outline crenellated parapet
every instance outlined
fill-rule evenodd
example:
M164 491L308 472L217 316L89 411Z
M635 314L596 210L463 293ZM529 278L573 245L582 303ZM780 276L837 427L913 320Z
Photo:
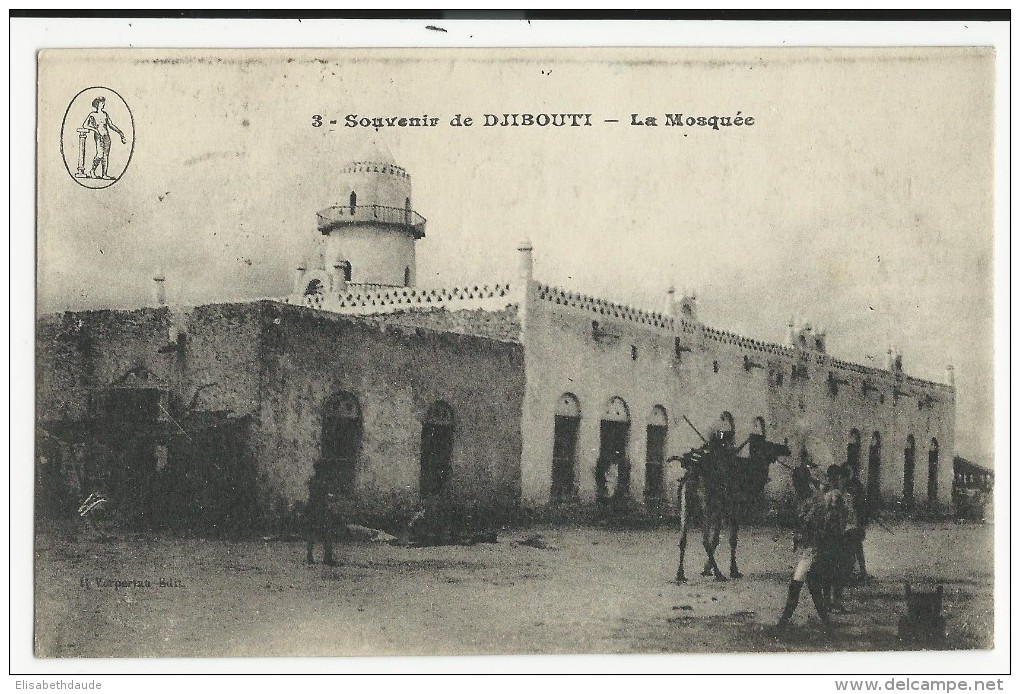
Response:
M765 367L766 360L775 368L780 365L805 383L820 378L834 396L842 391L860 393L863 397L890 398L895 404L907 398L916 401L920 409L953 396L956 387L906 375L902 370L902 359L895 359L893 369L882 369L835 358L824 350L824 343L794 340L792 344L779 344L708 326L678 310L679 302L668 302L674 309L673 315L644 309L538 282L524 278L514 285L507 283L468 285L446 288L419 288L378 285L348 285L339 293L286 297L283 302L350 315L364 315L427 311L441 309L452 311L468 310L503 311L510 307L521 309L517 316L524 325L526 312L520 302L564 307L586 312L597 322L618 321L631 324L671 340L686 338L683 351L711 349L712 345L734 348L743 353L743 368ZM531 294L519 294L524 284L533 287Z
M684 334L703 347L713 344L730 346L745 351L778 358L787 364L795 363L803 378L811 378L804 369L809 365L823 371L828 370L827 383L834 392L843 384L866 394L872 390L889 391L894 401L909 396L922 405L931 405L935 400L955 392L954 386L927 381L902 374L902 359L895 360L895 369L881 369L834 358L826 352L826 332L824 328L814 330L807 324L798 325L795 330L791 319L791 344L774 343L707 326L700 322L693 311L684 314L672 288L667 293L666 306L673 309L673 315L643 309L536 282L538 300L551 304L583 310L600 320L609 319L632 323L672 339ZM744 364L760 365L745 353Z
M539 299L555 304L579 308L604 317L628 321L660 329L673 329L673 319L663 314L605 300L578 293L567 291L561 288L537 283L537 295Z
M450 310L475 309L502 310L517 302L508 283L468 285L449 288L419 288L405 287L353 288L335 295L316 294L286 297L281 300L285 303L306 306L351 315L366 315L439 308L446 308Z

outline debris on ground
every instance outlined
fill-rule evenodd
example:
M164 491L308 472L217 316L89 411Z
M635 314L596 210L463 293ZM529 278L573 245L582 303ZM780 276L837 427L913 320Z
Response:
M541 549L558 549L557 547L549 542L540 534L533 534L522 540L515 542L511 544L526 546Z
M496 531L478 529L480 525L477 514L466 508L443 498L435 498L427 501L411 518L407 527L407 536L409 545L415 547L454 545L469 546L477 544L494 544L498 542Z
M458 543L462 545L487 544L498 544L498 539L496 531L487 531L485 532L476 533L465 538Z
M373 542L390 543L398 539L394 536L389 534L382 530L355 524L349 524L345 526L348 536L352 539L362 541Z

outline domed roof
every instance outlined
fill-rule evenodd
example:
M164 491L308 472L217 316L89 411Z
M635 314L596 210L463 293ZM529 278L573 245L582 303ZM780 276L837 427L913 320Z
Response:
M350 160L351 163L371 163L398 166L388 146L383 142L378 141L374 138L369 138L362 141L355 151L354 155Z

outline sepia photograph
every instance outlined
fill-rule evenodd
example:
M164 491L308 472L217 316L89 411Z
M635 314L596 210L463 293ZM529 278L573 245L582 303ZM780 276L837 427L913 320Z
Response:
M995 50L990 46L909 47L53 48L37 52L34 481L28 516L34 544L33 653L38 660L232 657L765 654L780 661L793 653L984 652L996 647L995 610L1009 588L996 589L995 426Z

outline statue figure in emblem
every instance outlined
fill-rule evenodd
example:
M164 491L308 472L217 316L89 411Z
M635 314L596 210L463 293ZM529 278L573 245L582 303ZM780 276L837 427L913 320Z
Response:
M92 132L95 140L96 154L92 162L90 177L113 181L113 177L109 176L109 159L112 145L111 130L119 135L122 145L127 143L125 135L114 123L105 109L106 98L101 96L92 101L93 111L88 115L83 124L83 129ZM101 174L97 176L97 170L101 166Z

